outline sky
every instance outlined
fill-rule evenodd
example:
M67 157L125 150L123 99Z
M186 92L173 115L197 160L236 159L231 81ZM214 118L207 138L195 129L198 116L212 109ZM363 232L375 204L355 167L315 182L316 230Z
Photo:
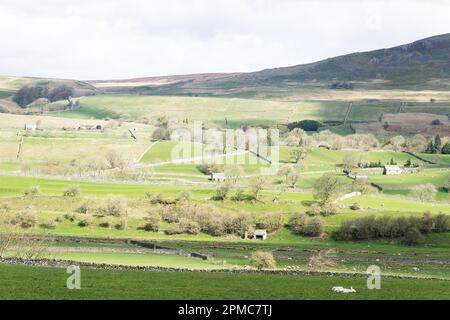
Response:
M219 72L248 72L277 67L288 66L317 61L326 58L358 51L365 51L395 46L431 36L450 32L450 0L380 0L376 1L342 0L316 0L312 1L290 0L38 0L0 0L0 75L30 76L78 79L118 79L165 75Z

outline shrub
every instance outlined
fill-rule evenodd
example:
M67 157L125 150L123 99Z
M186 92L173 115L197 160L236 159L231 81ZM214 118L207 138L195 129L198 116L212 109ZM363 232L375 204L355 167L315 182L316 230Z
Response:
M168 129L164 127L159 127L161 128L157 128L152 134L152 140L169 140L170 138L170 134Z
M297 234L305 236L314 237L321 236L324 232L324 223L317 217L311 218L304 214L297 214L291 218L289 226L292 231Z
M272 269L276 268L276 263L272 253L270 252L256 251L258 252L253 253L250 258L250 263L251 265L259 270L266 269Z
M175 202L175 201L167 199L160 193L155 194L147 193L146 192L146 196L149 200L151 204L158 204L167 205L174 204Z
M99 211L104 214L118 217L121 216L126 215L128 210L127 198L126 198L122 196L108 196L105 201L103 205L99 208Z
M256 228L259 229L265 229L269 233L275 232L281 228L283 221L283 215L279 213L266 213L268 214L257 215L255 219Z
M128 222L126 218L122 218L118 223L117 225L116 223L116 229L121 230L126 230L128 227Z
M223 167L219 165L212 163L205 163L198 166L197 167L198 170L202 173L206 175L209 175L214 172L221 172L223 171Z
M46 229L55 229L57 225L57 223L56 219L51 219L49 220L48 220L42 224L42 227Z
M37 222L37 218L35 214L29 213L17 213L11 221L11 224L16 225L18 225L23 228L33 228L35 227Z
M75 211L82 214L87 214L91 211L94 204L94 202L92 200L88 199L89 200L85 200Z
M360 192L363 194L374 194L378 192L378 190L374 187L368 183L358 180L357 180L353 182L352 187L352 191L355 192Z
M150 232L158 232L159 230L159 223L155 221L147 221L142 228L144 230Z
M445 214L439 214L434 217L434 227L436 231L441 232L445 232L450 230L450 216Z
M67 187L63 194L66 197L75 197L79 195L80 193L80 189L78 185L70 185L72 186Z
M109 217L104 217L100 223L100 227L105 228L111 229L113 225L113 223L112 218L108 216Z
M411 227L407 229L404 236L402 240L402 243L406 245L410 245L410 246L419 244L423 237L421 233L417 228Z
M254 231L255 227L255 223L254 223L252 215L248 213L243 212L231 217L227 222L226 225L227 233L231 234L235 234L239 236L244 236L246 232L249 233Z
M312 216L317 216L321 214L321 208L320 204L316 203L313 203L306 212L307 215Z
M402 239L402 243L408 243L412 244L420 240L416 231L420 233L424 233L433 231L438 232L444 232L449 230L450 226L450 219L448 215L441 214L433 216L427 212L421 217L404 217L394 218L387 216L374 218L374 216L357 218L344 221L338 229L332 235L335 240L360 240L383 239Z
M83 227L87 227L91 225L92 223L92 219L91 221L90 217L86 217L82 218L78 223L78 226Z
M185 201L189 201L191 198L191 193L188 191L182 191L179 195L178 194L177 201L181 201L181 202Z
M423 202L431 201L435 199L437 192L437 188L432 184L429 183L427 184L418 185L411 188L411 196L420 201Z
M23 195L26 197L31 197L33 198L39 195L40 191L40 186L33 186L28 188L23 191Z
M330 202L322 204L320 208L320 212L322 216L329 216L337 214L338 211L336 206L333 203Z
M198 234L200 231L200 225L196 222L186 218L181 218L178 224L178 228L182 233L191 234Z
M175 208L175 206L170 206L166 207L157 207L152 210L158 210L161 212L161 216L164 221L170 223L176 223L179 221L180 217L178 212Z
M350 208L351 210L356 211L361 210L361 208L359 204L357 203L355 203L351 205Z
M211 215L207 221L205 221L203 228L202 226L202 231L207 234L214 236L220 236L225 234L225 230L223 220L224 219L220 216Z
M70 221L71 222L75 221L77 219L77 215L73 213L68 213L64 215L64 217L65 219Z
M167 235L176 235L184 233L177 227L179 226L176 226L173 228L164 230L164 233Z
M160 221L161 223L161 217L158 212L151 210L150 212L149 210L149 214L145 219L146 223L145 224L142 228L143 230L148 231L156 232L159 231Z
M221 183L216 189L216 195L215 199L220 200L226 200L228 196L228 194L230 190L230 186L226 183Z
M115 150L111 150L106 154L106 158L105 158L109 168L112 169L118 168L123 169L126 165L126 161L122 155L122 154Z

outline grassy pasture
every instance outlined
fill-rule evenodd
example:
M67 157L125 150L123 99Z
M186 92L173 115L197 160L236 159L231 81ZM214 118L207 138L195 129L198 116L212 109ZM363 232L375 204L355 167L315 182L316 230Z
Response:
M437 164L446 165L450 165L450 155L436 154L418 154L420 157L426 160L433 162Z
M75 223L63 220L55 230L40 229L40 232L49 232L60 235L100 236L156 238L212 239L215 237L205 236L189 236L183 235L171 237L166 236L162 233L151 233L136 229L141 226L149 204L144 198L145 192L160 193L168 197L175 198L181 191L186 190L191 192L193 201L204 203L210 202L215 193L213 188L159 185L135 185L54 180L34 178L0 176L0 197L16 211L26 211L28 207L34 208L40 223L63 216L66 212L73 212L81 203L83 199L66 199L60 196L67 186L74 184L79 185L83 197L91 196L100 197L111 194L120 194L129 197L130 201L129 224L131 229L127 230L104 229L99 226L101 219L95 220L93 225L87 228L81 228ZM344 219L360 216L389 214L393 216L404 215L420 215L427 211L434 213L450 213L450 205L446 203L423 203L399 196L391 196L378 195L374 196L362 196L349 199L340 204L349 206L357 201L364 210L354 212L349 209L340 210L338 215L323 218L329 230L335 229ZM284 214L287 222L289 216L294 213L306 211L314 199L311 193L284 192L281 196L280 203L273 203L273 199L278 192L267 190L262 195L262 202L253 202L217 201L213 202L222 212L236 212L245 211L260 214L270 212L279 212ZM39 184L42 196L32 200L23 200L19 197L25 188Z
M375 183L379 185L385 189L408 189L416 185L429 183L433 184L437 187L443 187L449 176L449 172L447 170L437 169L425 169L417 173L408 174L404 174L396 176L373 175L369 175L369 181Z
M192 121L203 121L209 126L236 128L242 125L272 125L305 119L312 119L324 121L343 121L348 107L348 102L337 100L333 101L321 100L312 101L305 98L296 100L284 101L234 98L165 96L108 95L95 95L81 98L79 109L66 112L56 113L52 115L70 118L100 119L109 118L137 118L144 117L155 118L163 116L180 119L180 114ZM350 113L348 120L352 122L371 121L378 122L382 115L388 113L397 113L400 103L403 99L397 101L359 101L355 103ZM425 112L441 114L449 114L450 106L419 103L405 107L405 112Z
M50 139L44 138L24 138L21 158L25 161L34 161L39 160L54 161L69 162L73 159L81 160L95 156L104 155L111 150L115 150L129 159L135 159L143 153L150 143L143 140L132 140L128 141L99 139L88 139L54 138ZM0 160L15 160L19 144L19 138L2 138L0 141Z
M181 273L125 271L82 270L81 274L82 278L82 290L68 290L65 286L68 275L65 269L42 267L16 266L0 264L0 276L3 280L0 289L0 298L5 299L160 299L273 299L431 299L450 299L448 291L448 281L436 280L408 280L384 279L382 290L375 290L369 291L366 287L366 278L359 278L287 276L255 274L233 274L219 273L215 274L199 273ZM353 286L359 293L352 295L341 295L332 293L331 288L336 285Z
M218 98L151 96L115 95L98 95L100 96L83 97L80 102L80 109L55 115L66 117L93 118L115 118L122 117L126 118L155 117L166 116L170 118L178 118L182 115L190 120L203 121L210 126L226 127L225 118L228 122L228 127L235 128L243 124L255 125L259 124L274 125L279 122L285 122L303 119L334 120L343 120L346 110L346 104L342 103L300 102L289 102L262 100Z
M388 164L392 159L401 166L409 159L412 163L423 164L423 162L407 154L398 152L388 151L363 151L329 150L322 148L313 148L309 153L305 159L305 163L309 165L319 164L322 165L326 164L331 165L341 165L344 159L347 154L352 154L357 161L368 162L376 162L381 161L382 164ZM284 162L288 163L293 161L290 154L291 147L281 146L280 149L280 162Z

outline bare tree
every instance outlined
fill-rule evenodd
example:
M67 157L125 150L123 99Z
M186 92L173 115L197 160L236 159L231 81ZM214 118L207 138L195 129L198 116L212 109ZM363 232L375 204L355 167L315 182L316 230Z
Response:
M267 177L261 176L259 176L253 181L252 186L253 193L255 200L259 201L261 192L264 188L267 183Z

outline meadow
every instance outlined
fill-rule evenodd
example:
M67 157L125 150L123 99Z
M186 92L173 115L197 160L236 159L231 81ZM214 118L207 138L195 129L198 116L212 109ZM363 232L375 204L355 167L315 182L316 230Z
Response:
M448 281L436 280L404 279L383 279L381 290L368 290L366 286L366 278L323 277L317 276L288 276L261 274L189 273L126 271L112 271L81 269L81 290L69 290L65 287L67 276L65 269L42 267L19 266L0 264L0 276L3 280L0 289L0 299L52 299L56 300L73 299L198 299L206 300L219 299L229 300L238 299L262 300L331 299L449 299ZM337 285L348 287L352 286L358 291L355 295L340 295L331 292L331 288Z

